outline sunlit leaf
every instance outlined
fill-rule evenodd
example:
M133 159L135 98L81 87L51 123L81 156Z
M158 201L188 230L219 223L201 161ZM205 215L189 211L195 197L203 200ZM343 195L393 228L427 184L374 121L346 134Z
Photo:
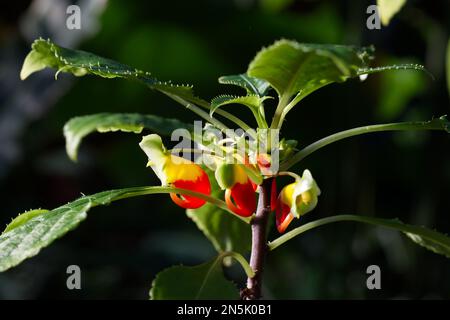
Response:
M225 95L221 95L212 99L211 104L211 108L210 113L211 115L220 107L231 104L239 104L247 106L252 112L256 116L258 116L259 109L264 100L270 97L260 97L256 95L238 96Z
M149 129L161 135L170 135L176 129L183 129L191 130L191 125L186 124L178 120L151 115L124 113L101 113L91 115L76 117L67 122L64 128L64 133L66 140L66 149L67 153L72 160L76 161L79 146L83 138L91 133L96 131L101 132L120 131L137 133L141 133L144 128Z
M33 73L41 70L47 67L52 68L57 70L56 77L59 72L71 73L76 76L83 76L87 74L95 75L106 78L121 78L138 81L153 89L166 93L172 94L192 102L197 102L202 100L194 96L192 87L188 85L179 85L173 84L169 81L161 81L152 76L149 72L145 72L115 61L108 59L80 50L74 50L61 47L48 40L40 39L36 39L32 45L32 49L25 59L20 75L21 79L24 80Z
M224 84L228 84L238 86L245 89L248 95L257 95L261 97L265 96L270 86L268 82L264 80L251 77L245 74L238 74L240 75L235 75L223 76L219 78L219 83Z
M369 74L384 71L406 69L424 70L423 66L412 64L408 64L369 68L369 62L373 57L374 48L337 45L305 44L289 40L279 40L272 45L261 50L255 57L248 67L247 75L265 80L277 91L279 98L279 103L272 122L271 128L280 128L287 113L300 101L305 97L322 87L335 82L343 82L350 78L359 77L363 79Z
M300 92L304 96L327 84L334 82L341 82L347 79L358 75L358 70L368 66L368 61L372 58L373 48L360 48L351 46L333 45L304 44L288 40L279 40L272 45L261 50L251 62L247 71L248 75L265 80L276 90L279 96L291 96Z
M10 222L4 230L3 233L9 232L13 229L18 227L24 224L31 219L37 216L44 214L48 212L48 210L42 209L33 209L35 210L30 210L23 213L19 215Z
M84 196L72 202L49 211L31 211L26 215L15 219L0 236L0 272L8 269L17 265L26 259L38 254L40 250L76 227L79 223L85 219L89 210L95 206L106 205L117 200L149 194L168 193L188 194L205 200L214 203L217 207L226 208L226 204L222 201L205 195L187 190L167 187L135 187L101 192L90 196Z

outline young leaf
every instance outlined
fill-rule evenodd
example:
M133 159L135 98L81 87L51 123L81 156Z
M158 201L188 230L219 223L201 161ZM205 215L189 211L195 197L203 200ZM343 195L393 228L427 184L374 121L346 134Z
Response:
M280 128L287 113L300 101L309 94L326 85L336 82L343 82L350 78L361 76L364 77L368 74L387 70L408 69L415 69L424 70L423 66L410 64L377 68L369 68L368 63L373 57L374 47L360 47L337 45L303 44L288 40L279 40L272 45L261 50L250 64L247 71L248 75L265 80L278 92L279 102L271 126L273 128Z
M3 233L9 232L13 229L18 227L24 224L29 220L37 216L44 214L48 212L48 210L42 209L33 209L35 210L30 210L23 213L19 215L10 222L4 230Z
M215 111L222 106L230 104L241 104L247 106L252 112L257 122L259 127L267 128L267 125L264 119L264 115L260 111L263 105L262 106L263 101L271 97L266 96L264 98L257 95L251 94L252 95L242 96L221 95L211 100L211 104L210 115L212 116Z
M182 128L190 130L192 126L184 123L176 119L170 119L152 115L148 115L125 113L100 113L91 115L76 117L67 122L64 127L64 135L66 139L66 152L73 161L77 161L77 152L83 138L89 134L95 131L101 132L120 131L137 133L141 133L144 128L149 129L161 135L170 135L174 130Z
M261 50L251 62L247 71L248 75L265 80L276 90L279 96L286 96L290 97L300 92L304 96L327 84L334 82L340 82L344 81L350 77L355 77L359 68L367 67L368 60L372 58L373 48L359 48L351 46L335 45L302 44L294 41L286 40L279 40L272 45Z
M216 300L221 299L234 300L239 298L239 294L237 289L230 281L226 280L223 274L222 266L223 254L206 263L196 266L177 266L171 267L158 273L152 284L149 297L153 300L198 300L205 299Z
M395 230L402 232L411 240L427 249L450 258L450 237L436 231L428 229L424 227L405 224L397 219L392 220L354 215L338 215L310 222L290 231L277 239L269 243L269 248L271 251L294 237L307 231L326 224L344 221L351 221L360 222Z
M74 50L61 47L48 40L40 39L36 39L32 45L32 49L25 59L20 75L21 79L23 80L33 73L41 70L47 67L57 69L56 75L60 72L71 73L76 76L83 76L87 74L95 75L106 78L121 78L138 81L153 89L159 90L164 93L174 95L191 102L195 103L204 101L194 96L192 87L187 85L176 85L169 82L161 81L153 77L147 72L133 68L121 63L79 50Z
M270 87L270 85L267 81L249 76L245 74L238 74L240 75L235 75L223 76L219 78L219 83L224 84L236 85L245 89L248 95L257 95L261 97L265 96Z
M20 218L20 216L14 220L0 236L0 272L4 271L19 264L24 260L38 254L40 250L73 229L82 221L86 218L87 211L96 206L105 205L117 200L138 196L150 194L165 193L172 193L185 194L201 198L216 205L226 210L227 206L223 201L199 193L177 188L165 187L135 187L101 192L90 196L84 196L74 201L67 204L46 212L35 211Z
M251 250L251 234L250 225L238 219L236 219L227 212L216 206L208 203L197 209L190 209L186 210L187 216L192 219L197 226L211 242L216 250L220 253L227 251L233 251L244 255ZM210 178L212 193L211 195L216 198L223 199L223 192L219 187L214 177L214 172L208 171Z
M210 114L212 115L219 107L230 104L241 104L247 106L253 113L257 112L261 104L264 100L269 97L260 97L256 95L239 96L225 95L221 95L212 99L211 103L211 107Z

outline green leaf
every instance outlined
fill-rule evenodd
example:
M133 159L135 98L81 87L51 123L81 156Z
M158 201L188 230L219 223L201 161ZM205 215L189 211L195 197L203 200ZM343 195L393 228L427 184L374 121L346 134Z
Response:
M4 271L19 264L24 260L38 254L40 250L73 229L82 221L86 218L87 211L96 206L105 205L117 200L149 194L166 193L174 193L190 195L203 199L214 204L222 209L227 210L226 204L222 201L199 193L177 188L165 187L136 187L106 191L88 196L84 196L74 201L67 204L46 212L40 212L37 210L22 217L20 216L14 220L0 236L0 272Z
M300 101L306 96L322 87L335 82L343 82L350 78L357 77L365 78L367 74L389 70L408 69L414 69L425 70L421 65L409 64L397 66L389 66L369 69L368 64L373 57L374 47L360 47L336 45L304 44L288 40L279 40L272 45L261 50L249 65L247 75L265 80L278 92L279 102L272 121L271 128L280 128L287 113Z
M223 76L219 78L219 83L226 84L235 85L245 89L248 95L257 95L261 97L265 96L270 87L270 85L267 81L249 76L245 74L238 74L240 75L235 75Z
M170 135L174 130L183 128L188 130L192 130L192 126L175 119L171 119L150 115L146 115L130 113L98 113L100 114L87 115L73 118L64 125L64 135L66 139L66 152L73 161L77 161L77 152L83 138L91 133L95 131L101 132L120 131L137 133L141 133L144 128L149 129L162 135Z
M139 70L118 62L79 50L74 50L61 47L48 40L40 39L36 39L32 45L32 49L25 59L20 75L21 79L23 80L33 73L41 70L47 67L57 69L56 77L59 72L71 73L76 76L83 76L87 74L95 75L106 78L121 78L138 81L153 89L155 89L167 94L171 94L182 98L191 102L205 102L194 96L192 86L184 85L176 85L169 82L161 81L151 76L150 73Z
M35 210L30 210L23 213L19 215L10 222L4 230L3 233L9 232L13 229L18 227L24 224L29 220L37 216L44 214L48 212L48 210L42 209L33 209Z
M210 114L211 116L215 111L215 110L222 106L230 104L241 104L246 106L253 112L257 112L261 104L267 97L262 98L256 95L239 96L225 95L221 95L212 99L211 103L211 107Z
M381 21L384 26L387 26L395 14L397 14L406 3L406 0L377 0L378 11Z
M405 234L406 236L417 244L431 251L445 256L450 259L450 238L446 235L433 230L428 229L425 227L405 224L397 219L392 220L354 215L339 215L325 218L310 222L290 231L277 239L269 243L269 248L271 251L294 237L307 231L326 224L345 221L352 221L365 223L399 231Z
M214 98L211 102L210 116L212 116L215 111L222 106L232 104L239 104L247 106L252 112L257 122L259 127L266 128L267 126L264 119L264 114L259 111L263 109L263 101L271 97L265 96L266 97L261 97L257 95L238 96L226 95L221 95Z
M351 46L335 45L304 44L293 41L283 39L276 42L272 45L261 50L251 62L247 71L248 75L265 80L276 90L279 96L291 96L300 92L301 96L305 96L310 93L327 84L334 82L342 82L351 77L357 76L358 69L367 67L368 60L372 58L373 48L360 48Z
M244 255L251 250L251 232L250 225L232 216L227 212L220 208L212 204L207 203L199 209L187 209L186 213L211 242L214 247L219 253L227 251L233 251ZM214 176L214 172L207 170L210 179L212 191L212 196L215 198L223 199L223 192L218 185Z
M433 75L423 66L419 64L405 63L404 64L400 64L390 65L378 67L369 68L369 67L365 68L361 68L357 70L357 75L361 77L370 74L387 71L409 70L423 71L424 72L433 79L434 79Z
M239 298L239 293L236 287L230 281L226 280L223 274L222 266L223 254L206 263L196 266L177 266L171 267L159 273L154 280L152 286L149 297L153 300L199 300L204 299L217 300L221 299L234 300Z

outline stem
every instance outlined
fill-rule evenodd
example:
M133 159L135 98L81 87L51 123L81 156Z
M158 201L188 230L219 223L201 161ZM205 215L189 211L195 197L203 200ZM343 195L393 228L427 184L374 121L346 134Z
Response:
M225 202L219 199L197 192L185 189L179 188L160 186L152 186L148 187L134 187L121 190L123 194L114 198L110 201L114 201L128 198L133 197L145 195L167 193L174 193L196 197L204 200L214 205L231 214L235 217L241 220L246 223L249 223L249 218L245 218L240 216L229 210ZM98 202L93 202L94 207Z
M288 104L289 100L289 96L285 95L280 97L279 96L279 101L274 114L270 128L272 129L276 129L280 127L279 125L280 119L282 115L284 107Z
M402 232L409 236L413 241L429 249L433 247L432 243L435 243L435 248L440 247L447 251L450 246L450 239L445 235L437 232L433 230L427 229L421 226L417 226L405 224L395 219L386 219L355 215L337 215L316 220L305 224L292 230L276 239L268 244L268 248L270 251L275 249L295 237L314 228L328 224L337 222L350 221L363 223L386 228ZM422 239L419 241L413 240L415 239Z
M227 131L228 127L218 120L212 117L206 112L201 109L196 105L176 95L167 92L163 92L171 98L195 113L202 118L216 127L222 131Z
M237 125L245 131L249 130L252 128L240 119L232 114L226 111L221 109L218 109L214 112L220 115L229 120ZM199 106L209 110L210 108L210 104L205 101L200 100L197 103Z
M239 262L245 273L246 273L247 277L254 277L255 273L245 258L240 254L236 252L228 251L227 252L223 252L221 255L222 258L228 257L232 257L233 258L238 262Z
M255 217L251 220L252 236L252 248L250 260L250 265L255 274L254 276L247 279L247 288L243 290L242 295L243 299L248 300L256 300L261 298L262 276L265 256L268 249L266 239L267 223L270 212L271 186L273 177L264 180L260 188L258 205Z
M286 170L288 169L311 154L319 149L332 143L349 137L370 133L385 131L398 131L421 130L442 130L449 131L448 123L444 117L442 117L428 121L405 122L373 125L354 128L336 133L321 139L309 145L301 150L289 159L280 165L280 170Z
M280 171L282 172L278 172L277 176L289 176L293 178L298 181L299 180L301 180L301 177L297 174L292 172L286 171Z

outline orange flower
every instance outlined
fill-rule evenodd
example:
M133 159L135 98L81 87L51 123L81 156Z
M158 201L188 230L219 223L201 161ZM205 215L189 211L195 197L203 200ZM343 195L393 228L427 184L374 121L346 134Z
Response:
M276 207L276 222L277 228L280 233L284 232L295 216L297 218L314 209L318 201L318 197L321 193L309 170L305 170L302 177L296 181L284 187L279 194Z
M148 166L150 166L161 181L163 185L189 190L207 195L211 195L211 187L208 175L199 165L180 157L171 154L167 151L162 142L161 137L155 134L152 134L144 137L140 144L140 146L147 155L149 159ZM170 197L178 206L188 209L195 209L200 207L205 204L206 200L191 196L171 193Z

